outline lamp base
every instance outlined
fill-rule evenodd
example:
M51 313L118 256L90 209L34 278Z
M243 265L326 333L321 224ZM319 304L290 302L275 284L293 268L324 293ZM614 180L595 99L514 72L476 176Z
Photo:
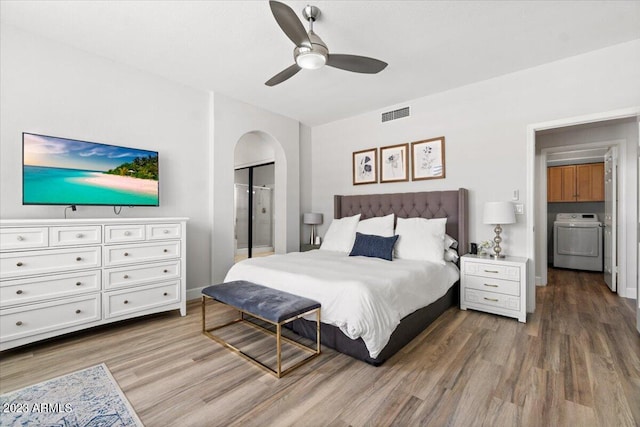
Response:
M506 255L502 254L490 254L489 257L495 259L501 259L506 257Z

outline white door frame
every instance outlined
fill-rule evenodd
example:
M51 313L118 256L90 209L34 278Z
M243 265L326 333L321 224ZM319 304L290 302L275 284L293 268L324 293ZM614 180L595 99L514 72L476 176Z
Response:
M536 303L535 298L535 267L536 263L535 238L536 199L535 192L536 188L535 171L536 162L535 164L536 132L539 131L570 126L633 117L640 117L640 107L635 107L624 109L586 115L533 124L527 126L527 144L526 153L527 161L526 165L527 181L527 195L526 222L527 226L526 233L527 256L530 261L527 281L528 285L527 296L527 312L534 312Z

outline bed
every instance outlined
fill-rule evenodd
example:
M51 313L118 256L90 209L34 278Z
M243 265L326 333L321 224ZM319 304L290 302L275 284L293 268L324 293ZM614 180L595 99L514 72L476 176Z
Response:
M318 300L322 305L321 344L378 367L413 339L446 310L458 302L459 272L451 263L443 263L442 267L395 258L393 262L365 257L353 257L328 250L318 250L308 252L249 259L233 266L224 281L247 280ZM347 219L359 214L362 220L395 214L395 218L446 218L446 234L458 241L458 255L463 255L468 247L467 189L447 191L339 196L334 197L334 219ZM316 323L305 319L299 319L291 323L292 330L303 336L315 339ZM346 305L345 301L356 301L367 309Z

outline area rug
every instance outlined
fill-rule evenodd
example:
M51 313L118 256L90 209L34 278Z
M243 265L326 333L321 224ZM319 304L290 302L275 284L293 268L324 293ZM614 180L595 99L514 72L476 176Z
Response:
M137 415L105 364L101 364L7 393L0 396L0 426L93 427L110 427L143 426Z

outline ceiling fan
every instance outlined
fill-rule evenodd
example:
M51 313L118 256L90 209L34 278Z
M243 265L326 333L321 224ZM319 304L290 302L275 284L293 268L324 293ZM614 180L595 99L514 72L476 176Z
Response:
M353 72L375 74L383 70L389 64L376 59L362 56L343 54L330 54L326 45L313 30L313 22L320 16L320 10L315 6L306 6L303 10L302 15L309 23L309 31L307 32L293 10L287 5L278 1L270 0L270 8L278 24L287 36L296 46L294 53L295 63L274 76L265 83L268 86L274 86L290 78L302 69L318 69L325 65Z

